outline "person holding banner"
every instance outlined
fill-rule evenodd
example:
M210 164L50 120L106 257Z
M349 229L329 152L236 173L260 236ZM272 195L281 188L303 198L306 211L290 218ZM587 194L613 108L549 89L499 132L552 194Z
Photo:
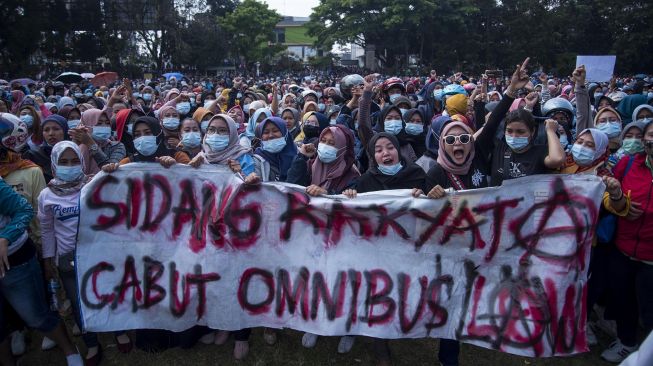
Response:
M257 138L261 140L261 146L255 150L254 158L256 175L264 182L269 181L286 181L289 169L297 153L297 148L292 139L292 135L288 132L285 121L278 117L268 117L256 126L255 133Z
M181 151L187 155L189 160L197 156L202 150L201 142L203 134L201 131L201 127L200 123L189 117L186 117L182 122L180 131L181 135L181 141L178 147Z

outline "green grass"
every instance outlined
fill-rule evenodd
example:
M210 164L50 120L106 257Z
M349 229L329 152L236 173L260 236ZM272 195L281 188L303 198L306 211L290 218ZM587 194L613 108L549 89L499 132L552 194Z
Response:
M190 350L172 349L156 354L149 354L136 349L127 355L119 353L110 334L101 335L101 342L104 346L104 361L100 364L104 366L119 365L155 366L170 365L250 365L255 366L278 365L300 366L327 365L375 365L371 349L371 338L358 337L350 354L341 355L336 352L339 337L321 337L314 349L304 349L301 345L302 333L290 330L280 331L277 345L269 346L264 343L261 329L255 329L250 339L250 353L245 361L235 361L232 356L233 346L232 338L223 346L198 344ZM504 366L517 365L550 366L559 365L582 366L600 366L611 365L600 359L600 351L610 343L608 339L599 336L602 344L592 348L590 353L563 358L536 359L516 356L465 344L461 347L460 365L465 366L488 365ZM438 341L430 339L396 340L390 341L394 365L429 366L438 365L437 354ZM40 351L41 337L32 332L28 353L21 358L21 366L42 365L65 365L63 354L57 349L46 351ZM76 336L75 341L81 351L84 348L80 338Z

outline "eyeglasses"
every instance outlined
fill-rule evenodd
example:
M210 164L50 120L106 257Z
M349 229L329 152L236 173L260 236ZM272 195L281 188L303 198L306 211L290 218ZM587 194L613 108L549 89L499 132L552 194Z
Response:
M467 144L471 142L472 136L471 134L462 134L460 135L448 135L444 137L444 140L445 144L449 145L453 145L458 141L462 144Z

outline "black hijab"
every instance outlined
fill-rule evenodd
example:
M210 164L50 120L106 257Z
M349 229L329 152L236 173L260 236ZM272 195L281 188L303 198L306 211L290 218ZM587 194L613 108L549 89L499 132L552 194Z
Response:
M133 125L133 130L136 130L136 125L143 123L147 124L151 131L154 136L156 136L156 140L158 147L156 152L150 156L146 156L141 154L135 149L133 155L130 156L130 160L133 162L155 162L156 157L167 156L174 156L175 151L167 149L163 142L164 138L158 119L151 117L147 116L143 116L138 118Z
M357 191L361 193L374 191L398 189L410 189L414 188L425 189L425 181L426 175L423 169L415 163L409 162L400 154L400 145L398 139L392 134L382 132L373 136L368 145L368 153L370 157L370 167L357 183ZM384 175L378 168L378 164L375 158L375 145L379 138L387 138L393 144L399 155L399 159L402 165L402 169L396 175Z

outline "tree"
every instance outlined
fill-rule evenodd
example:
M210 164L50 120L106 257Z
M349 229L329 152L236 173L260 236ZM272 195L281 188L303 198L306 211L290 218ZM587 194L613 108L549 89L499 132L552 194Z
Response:
M10 75L15 75L27 71L29 62L29 56L33 53L38 50L39 46L38 42L41 37L40 31L45 28L44 25L45 20L40 16L42 11L40 2L13 0L6 0L0 7L0 51L1 69Z
M248 66L252 63L258 61L262 61L273 56L282 49L269 43L275 41L274 34L274 29L277 23L281 21L281 16L275 11L270 9L267 4L261 3L254 0L244 0L234 11L218 18L218 24L223 28L226 33L231 52Z

